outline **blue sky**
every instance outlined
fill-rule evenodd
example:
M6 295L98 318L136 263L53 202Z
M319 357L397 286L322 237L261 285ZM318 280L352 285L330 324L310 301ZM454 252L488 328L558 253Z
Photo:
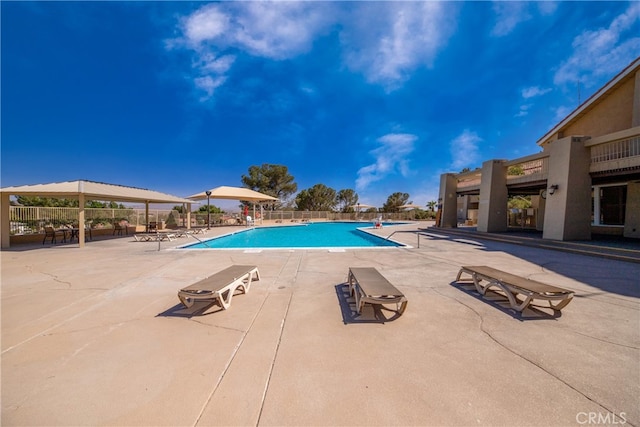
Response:
M2 187L83 179L140 187L185 196L221 185L239 186L250 165L269 163L286 165L302 191L320 182L335 189L355 189L363 203L381 206L392 192L407 192L414 203L422 205L437 198L440 173L481 166L482 161L494 158L512 159L540 151L535 141L640 54L640 2L631 2L189 2L1 2L1 180Z

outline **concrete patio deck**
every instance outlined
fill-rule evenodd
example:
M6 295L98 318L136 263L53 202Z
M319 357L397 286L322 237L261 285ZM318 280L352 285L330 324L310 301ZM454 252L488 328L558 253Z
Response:
M16 247L0 253L2 272L1 318L2 324L2 425L105 425L138 426L285 425L529 425L640 424L640 264L497 242L453 238L433 231L420 238L420 248L365 249L330 252L326 250L196 251L170 249L187 241L161 242L135 242L131 236L91 242L82 250L76 245ZM556 318L549 312L529 310L518 316L497 300L481 299L469 288L452 284L460 266L484 264L576 291L576 297ZM262 280L253 283L248 294L235 296L228 311L213 308L200 315L192 315L179 304L177 290L232 264L257 264ZM379 319L392 313L367 307L361 317L353 317L345 285L349 266L375 266L409 298L405 315L388 322ZM416 247L417 237L412 233L396 233L394 239ZM212 230L209 235L230 231L226 228ZM390 227L375 232L387 237ZM399 229L415 230L414 224Z

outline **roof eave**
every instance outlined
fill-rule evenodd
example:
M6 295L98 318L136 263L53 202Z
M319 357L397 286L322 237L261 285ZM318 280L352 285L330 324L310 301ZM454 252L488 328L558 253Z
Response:
M619 83L627 78L635 70L640 67L640 56L630 64L584 102L560 122L540 138L536 143L537 145L541 146L551 137L578 117L595 104L612 89L616 87Z

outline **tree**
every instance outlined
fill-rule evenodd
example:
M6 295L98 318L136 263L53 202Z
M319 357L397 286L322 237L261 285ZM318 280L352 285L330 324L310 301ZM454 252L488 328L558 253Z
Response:
M19 205L26 206L51 207L78 207L78 200L61 198L32 197L22 196L17 196L16 200Z
M407 202L410 194L406 193L397 192L392 194L388 197L387 201L383 206L383 211L392 213L400 211L400 206L411 203Z
M209 206L206 205L200 206L196 213L207 213L208 207L210 212L215 214L219 213L223 213L223 211L219 207L210 204Z
M281 202L268 204L274 209L286 203L290 196L294 194L297 190L297 185L294 181L294 177L289 174L287 166L270 164L263 164L260 166L251 166L248 170L248 175L243 175L241 179L243 184L248 188L278 198Z
M437 206L437 201L432 201L434 200L427 202L426 205L429 209L429 210L433 212L434 211L436 206Z
M354 190L350 189L342 189L337 193L336 202L338 206L338 210L343 213L350 212L354 212L353 206L357 204L359 199L358 194Z
M507 175L512 176L518 176L525 175L524 168L520 165L514 165L507 168Z
M309 189L302 190L296 197L295 201L297 210L322 211L329 211L333 210L336 204L336 191L333 189L328 187L323 184L317 184Z
M511 209L513 208L526 209L532 207L531 196L519 196L515 195L517 196L512 196L508 198L507 208Z
M26 206L51 207L78 207L80 202L76 199L58 198L35 197L17 196L16 200L19 205ZM86 208L102 208L123 209L127 208L123 205L112 201L107 203L93 200L88 200L84 203Z
M126 207L113 201L107 202L103 202L91 200L90 200L85 203L85 207L92 208L101 208L122 209L126 209ZM77 202L76 205L77 207Z

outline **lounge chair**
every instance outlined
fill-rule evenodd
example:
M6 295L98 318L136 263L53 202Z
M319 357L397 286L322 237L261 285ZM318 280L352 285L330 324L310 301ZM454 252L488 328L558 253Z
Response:
M249 226L253 226L255 225L255 221L253 220L251 216L246 216L246 225Z
M193 227L189 229L182 229L188 234L205 234L207 230L205 227Z
M225 269L179 291L178 296L179 300L188 308L198 301L203 301L216 302L225 310L230 306L232 297L238 287L246 294L249 290L254 275L255 273L255 280L259 280L259 274L257 266L253 265L233 265Z
M370 267L349 267L348 279L349 289L350 295L355 295L356 310L359 315L365 304L390 304L395 303L398 315L402 315L406 308L408 302L406 298L402 293L374 268Z
M165 240L172 241L176 238L176 234L171 232L157 232L153 233L140 233L134 234L135 241L163 241Z
M137 233L133 235L135 241L150 241L156 238L156 236L155 234L145 233Z
M516 311L521 312L530 305L538 305L533 304L534 300L543 300L549 302L549 307L555 311L559 311L571 301L574 295L573 291L528 279L487 266L462 266L455 281L460 283L462 274L468 274L472 278L465 281L471 280L479 293L483 296L491 289L496 289L505 295L508 299L510 306ZM523 296L522 301L519 297L519 294ZM487 282L484 286L482 280ZM552 301L557 301L556 305Z

